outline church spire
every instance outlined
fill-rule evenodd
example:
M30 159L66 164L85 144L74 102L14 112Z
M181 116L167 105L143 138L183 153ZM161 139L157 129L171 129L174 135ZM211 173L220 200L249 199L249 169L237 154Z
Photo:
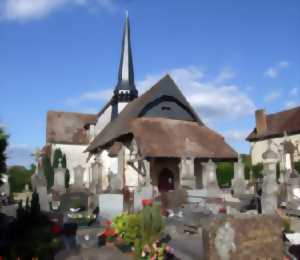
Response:
M130 36L130 26L129 21L128 12L126 12L126 17L123 36L122 44L120 66L119 64L118 82L114 91L114 95L112 99L112 113L111 118L112 120L116 119L118 115L121 111L126 105L128 103L133 100L138 96L138 92L135 86L134 79L134 73L132 56Z
M126 12L126 18L125 23L122 43L121 58L119 68L118 81L117 85L115 89L115 95L117 95L121 93L127 94L131 97L130 100L126 100L127 102L137 97L138 93L134 82L134 73L132 55L131 47L130 34L130 25L129 21L128 12Z

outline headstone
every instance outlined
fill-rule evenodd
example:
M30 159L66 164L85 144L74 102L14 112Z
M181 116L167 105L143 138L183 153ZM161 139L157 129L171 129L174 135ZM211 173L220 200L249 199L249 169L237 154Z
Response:
M6 215L6 216L10 216L16 218L16 213L18 206L18 204L13 204L9 205L4 205L0 207L0 213L2 213Z
M74 181L73 188L83 189L84 187L83 176L84 178L84 172L85 168L80 165L77 166L73 168L74 170Z
M58 168L55 168L54 171L54 184L53 189L58 192L60 193L64 193L65 191L65 177L66 169L62 167L61 159L60 158Z
M240 155L238 158L238 162L234 163L234 177L232 181L232 188L235 196L236 195L241 195L246 193L246 188L247 186L244 173L244 165L242 161Z
M108 219L112 219L123 212L123 194L100 194L99 197L99 213L101 217Z
M216 164L210 159L208 163L204 163L201 165L203 165L204 189L207 190L207 195L210 197L219 197L222 193L219 187L216 175Z
M269 141L268 146L268 148L262 155L264 161L264 165L263 174L264 175L262 189L262 199L261 197L262 213L265 214L275 214L278 207L278 203L279 187L276 180L276 162L277 164L279 158L277 154L272 150L271 145L271 141Z
M233 216L224 216L214 219L203 231L204 248L205 260L233 260L256 259L275 259L282 260L284 251L282 235L283 221L277 216L263 216L241 215L237 215Z
M71 208L81 208L87 210L88 208L88 194L85 192L69 192L71 193L66 193L62 195L60 199L61 203L60 204L60 208L63 212L67 212L70 211Z
M49 212L50 211L49 200L47 192L47 187L43 186L40 186L39 188L38 186L36 190L39 196L39 201L41 210L47 212Z
M134 193L134 211L136 211L141 210L143 206L142 203L143 200L152 200L153 198L153 191L154 187L152 185L148 185L148 186L141 187L134 190L133 195Z
M181 158L180 167L180 186L184 188L193 189L195 189L196 181L194 171L194 158Z
M90 191L95 194L97 194L101 193L102 189L102 165L98 158L96 159L94 163L92 165L92 176L90 186Z

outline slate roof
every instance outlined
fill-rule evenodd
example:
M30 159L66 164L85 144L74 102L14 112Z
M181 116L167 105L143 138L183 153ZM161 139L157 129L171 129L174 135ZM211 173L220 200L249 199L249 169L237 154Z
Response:
M246 139L248 141L255 141L267 139L269 138L280 137L284 136L284 132L286 131L288 135L300 133L300 106L295 108L267 115L266 114L267 127L267 131L261 134L258 134L256 128L252 131Z
M47 114L46 140L47 143L74 144L79 144L86 145L89 143L89 139L87 135L87 131L84 129L85 125L89 124L96 121L98 115L91 114L87 114L68 112L52 111L48 111Z
M142 95L131 102L125 107L115 120L106 125L102 132L98 134L90 145L87 149L87 151L91 152L95 150L99 147L102 147L113 140L119 137L130 133L129 121L131 119L139 117L143 109L146 105L163 96L171 96L177 100L191 112L195 120L199 125L203 125L197 114L183 95L169 75L167 75L164 77L149 90Z

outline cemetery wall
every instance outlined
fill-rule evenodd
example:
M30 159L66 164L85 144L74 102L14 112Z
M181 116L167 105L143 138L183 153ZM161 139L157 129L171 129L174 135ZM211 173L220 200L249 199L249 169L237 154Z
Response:
M262 162L262 153L263 153L267 150L268 146L268 140L261 140L263 141L252 142L253 147L251 153L252 164L254 165ZM300 144L300 134L295 135L289 136L288 137L295 145L297 145L296 141L297 142ZM284 137L279 137L281 138L272 138L272 141L277 145L279 145L284 142ZM296 153L296 161L300 160L300 155ZM272 146L273 147L275 148L276 147Z

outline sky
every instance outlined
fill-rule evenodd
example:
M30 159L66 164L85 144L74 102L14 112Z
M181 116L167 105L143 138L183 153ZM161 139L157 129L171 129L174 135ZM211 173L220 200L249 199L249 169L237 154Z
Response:
M10 135L8 152L8 165L20 164L28 166L34 159L30 155L34 149L45 145L46 121L46 111L51 110L97 113L109 98L116 83L120 57L121 41L126 9L128 10L131 24L131 36L136 84L141 93L149 88L167 73L171 75L206 124L224 136L227 142L241 153L248 153L250 146L244 139L254 127L255 122L254 113L256 109L264 108L268 114L298 106L300 101L300 0L254 0L250 1L230 0L223 1L213 0L158 0L154 1L138 0L0 0L0 123Z

